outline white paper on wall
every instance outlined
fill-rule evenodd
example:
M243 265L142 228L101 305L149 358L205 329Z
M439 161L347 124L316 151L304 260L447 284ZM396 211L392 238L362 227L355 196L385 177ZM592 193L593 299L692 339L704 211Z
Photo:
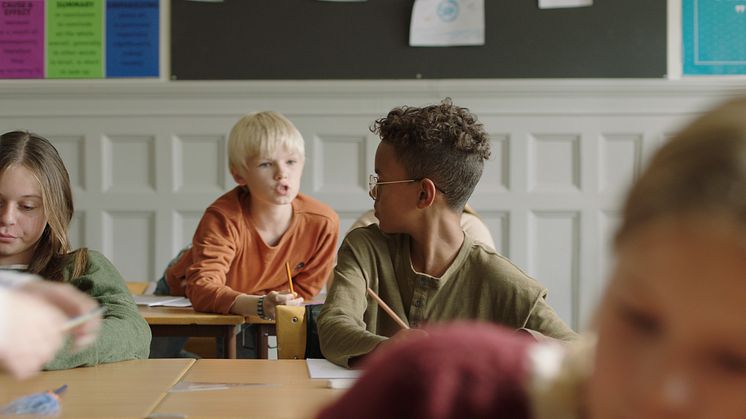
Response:
M484 45L485 41L484 8L484 0L415 0L413 8L410 29L410 46L453 46Z
M557 8L580 7L584 7L593 5L593 0L539 0L539 9Z

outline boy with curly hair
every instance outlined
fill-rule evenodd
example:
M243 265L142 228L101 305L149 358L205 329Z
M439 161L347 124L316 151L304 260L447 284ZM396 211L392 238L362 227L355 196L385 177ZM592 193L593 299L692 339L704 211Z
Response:
M370 130L382 137L375 158L375 175L370 176L369 191L380 224L356 229L348 234L339 251L332 285L318 321L321 349L325 357L336 364L349 367L391 338L424 331L415 329L425 324L460 319L483 320L563 340L574 339L575 334L545 301L547 290L501 255L465 234L460 226L460 218L465 205L481 176L485 160L490 156L488 136L482 125L468 109L456 106L448 98L436 106L395 108L376 122ZM378 294L411 329L403 329L366 296L368 288Z

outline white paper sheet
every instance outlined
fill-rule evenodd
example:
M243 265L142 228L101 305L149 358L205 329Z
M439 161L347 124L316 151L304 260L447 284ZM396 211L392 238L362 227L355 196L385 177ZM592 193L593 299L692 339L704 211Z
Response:
M329 379L327 382L327 387L333 389L346 389L351 387L355 384L357 379L355 378L349 379L351 378L340 378L336 379Z
M410 46L451 46L484 45L485 41L484 6L484 0L415 0L413 8L410 29Z
M137 305L152 307L160 306L167 307L191 307L191 301L184 297L165 296L145 295L134 295L133 297Z
M347 369L336 365L325 359L306 359L307 366L309 373L309 377L313 379L353 379L358 377L362 373L358 370Z
M539 9L557 8L582 7L590 6L593 4L593 0L539 0Z

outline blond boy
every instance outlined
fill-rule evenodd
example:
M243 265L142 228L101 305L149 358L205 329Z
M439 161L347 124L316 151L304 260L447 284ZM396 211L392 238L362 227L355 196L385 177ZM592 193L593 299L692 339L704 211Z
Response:
M304 143L301 134L287 118L277 112L261 112L243 116L231 130L228 145L230 171L238 186L220 197L207 208L194 235L191 248L185 252L166 270L165 277L171 294L188 296L197 311L259 316L270 319L274 317L275 306L280 304L297 305L319 293L332 269L339 228L338 216L331 208L299 191L304 161ZM289 292L286 263L290 266L295 293Z

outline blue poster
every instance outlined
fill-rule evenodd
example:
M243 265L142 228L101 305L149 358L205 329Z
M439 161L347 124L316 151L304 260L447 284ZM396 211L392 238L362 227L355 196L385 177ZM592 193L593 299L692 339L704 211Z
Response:
M683 70L683 75L715 75L746 74L746 2L742 0L682 0Z
M159 0L107 0L106 7L106 77L159 77Z

